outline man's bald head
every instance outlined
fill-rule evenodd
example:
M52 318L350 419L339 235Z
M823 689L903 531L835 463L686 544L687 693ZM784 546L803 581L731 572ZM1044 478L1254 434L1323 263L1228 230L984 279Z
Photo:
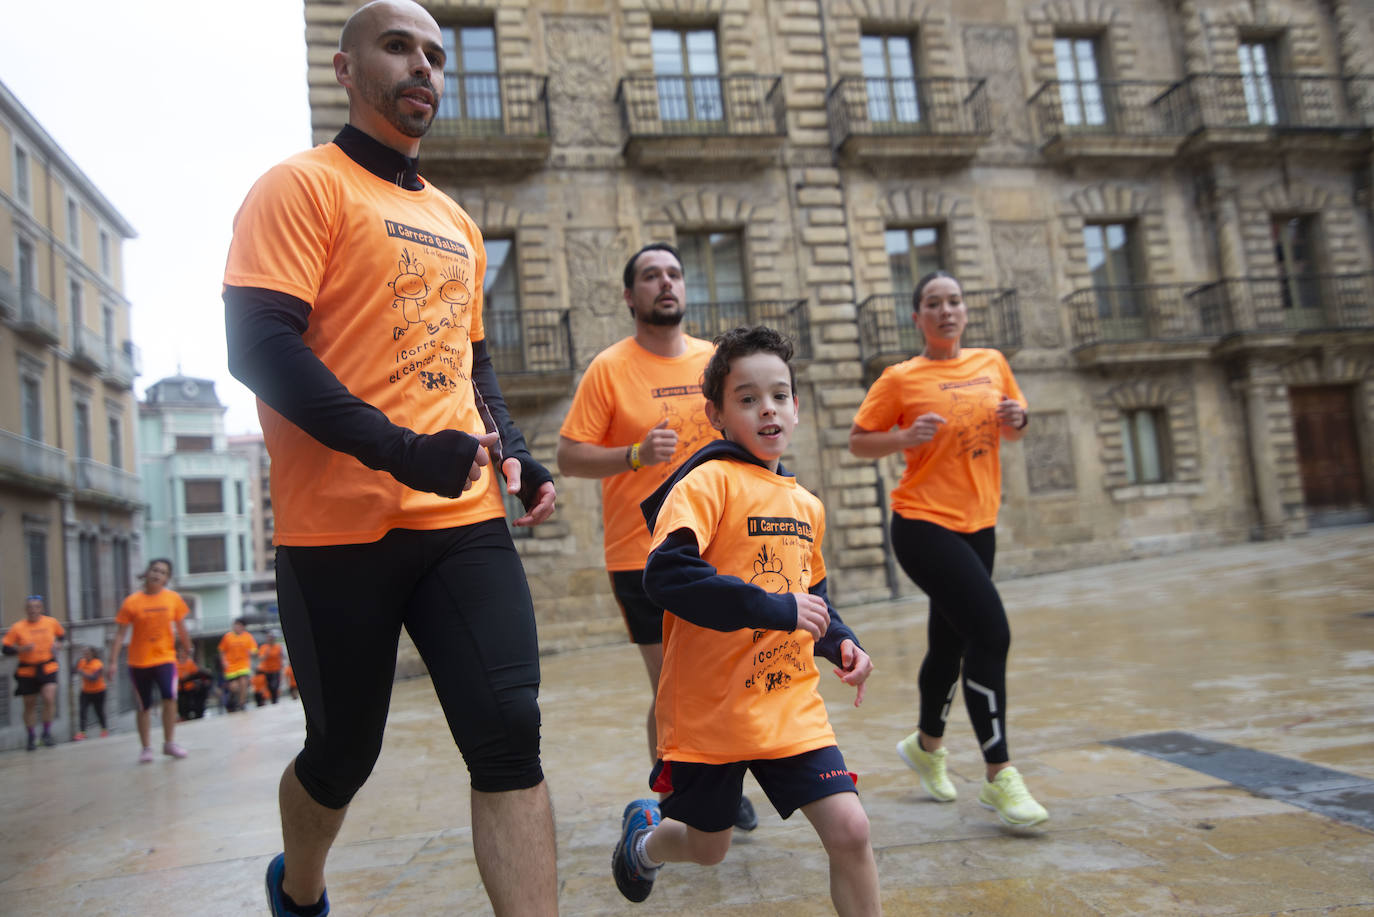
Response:
M379 31L379 22L389 18L384 15L400 9L412 14L419 13L433 21L432 17L424 7L412 0L372 0L356 10L345 23L340 37L339 50L348 52L356 48L360 41L367 41Z

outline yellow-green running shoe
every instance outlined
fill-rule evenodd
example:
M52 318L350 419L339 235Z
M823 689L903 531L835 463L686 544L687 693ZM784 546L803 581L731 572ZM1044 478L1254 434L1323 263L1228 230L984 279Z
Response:
M918 775L922 788L935 800L943 802L954 801L957 796L957 790L948 777L946 770L947 750L943 747L937 749L933 752L928 752L922 749L919 742L919 731L898 742L896 748L900 757Z
M1013 765L1002 769L991 782L985 781L977 799L981 805L996 812L1003 823L1015 827L1028 827L1046 821L1049 816L1047 810L1035 800L1026 787L1020 774Z

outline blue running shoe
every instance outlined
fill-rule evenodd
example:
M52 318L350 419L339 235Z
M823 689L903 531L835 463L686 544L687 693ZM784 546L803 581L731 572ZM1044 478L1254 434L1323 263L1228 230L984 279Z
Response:
M747 797L741 796L734 825L738 829L749 833L758 827L758 820L756 812L751 802Z
M266 893L272 917L295 917L298 912L289 908L286 902L286 896L282 888L282 882L284 874L284 853L277 855L268 865L266 873ZM319 902L318 917L324 917L329 914L329 905L327 893L323 893Z
M617 887L626 898L634 903L643 902L651 892L658 869L648 870L639 866L633 850L637 837L642 831L651 830L662 821L657 800L645 798L632 801L624 811L622 822L622 835L613 853L612 870Z

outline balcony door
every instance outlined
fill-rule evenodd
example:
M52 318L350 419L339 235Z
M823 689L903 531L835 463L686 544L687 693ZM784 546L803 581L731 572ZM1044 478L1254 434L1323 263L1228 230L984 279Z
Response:
M437 117L443 120L463 122L471 129L499 131L502 114L494 28L489 26L445 27L441 29L446 57L444 68L445 86Z
M729 328L750 322L748 295L745 279L743 238L739 232L723 231L715 232L679 233L677 243L682 259L687 302L686 323L688 333L709 338Z
M483 282L483 322L489 349L496 367L505 371L522 371L524 367L523 336L520 318L516 253L513 237L491 237L484 240L487 254L486 270Z
M21 300L27 298L27 293L35 287L36 274L35 269L35 251L31 242L21 239L18 243L18 262L17 266L18 284L21 295Z
M1126 340L1144 337L1147 329L1141 298L1132 225L1123 223L1086 224L1083 233L1087 264L1091 275L1099 321L1106 339Z
M83 350L81 336L84 326L84 314L83 287L81 281L75 277L70 277L69 282L69 302L71 329L71 350L78 351Z
M1071 127L1100 127L1108 124L1108 115L1100 78L1100 57L1097 39L1089 37L1058 37L1054 43L1056 70L1064 125Z
M685 122L695 124L723 122L724 113L716 35L711 29L675 29L655 28L652 33L652 54L658 94L659 118L666 122Z
M1315 218L1307 215L1276 218L1270 223L1278 274L1279 296L1285 324L1292 328L1320 327L1323 323L1320 280L1318 272Z
M1241 88L1245 104L1247 122L1253 125L1273 125L1279 122L1279 110L1270 66L1276 57L1274 45L1269 42L1243 42L1238 45L1239 67L1241 78Z
M919 335L914 324L912 296L916 285L921 278L933 271L945 269L943 230L937 226L916 227L890 228L885 231L884 238L894 296L893 317L901 351L912 351L919 347ZM879 334L885 336L880 325Z
M921 111L917 93L916 70L912 38L904 35L862 35L861 40L862 70L865 82L869 121L875 124L906 125L920 123Z

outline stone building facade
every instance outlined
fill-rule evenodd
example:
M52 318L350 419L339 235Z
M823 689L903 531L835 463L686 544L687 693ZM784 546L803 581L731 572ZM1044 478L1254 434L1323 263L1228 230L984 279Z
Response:
M955 272L970 295L968 342L1004 349L1033 408L1029 436L1005 449L998 571L1019 574L1301 532L1321 522L1368 518L1374 487L1374 213L1371 209L1374 6L1363 0L613 0L431 0L449 46L447 101L422 148L422 172L465 206L485 232L500 268L488 272L488 335L508 396L537 457L550 463L577 376L596 352L631 331L618 280L627 255L647 240L675 240L688 254L690 330L705 335L741 320L777 322L799 339L803 419L788 462L828 505L827 559L836 596L845 603L912 592L885 552L886 499L898 466L849 456L846 435L867 385L884 366L920 350L908 307L913 278L934 265ZM593 482L561 479L558 517L521 540L546 644L581 641L620 630L601 562L599 491ZM305 10L314 139L325 143L346 121L347 103L330 63L353 0L306 0Z

